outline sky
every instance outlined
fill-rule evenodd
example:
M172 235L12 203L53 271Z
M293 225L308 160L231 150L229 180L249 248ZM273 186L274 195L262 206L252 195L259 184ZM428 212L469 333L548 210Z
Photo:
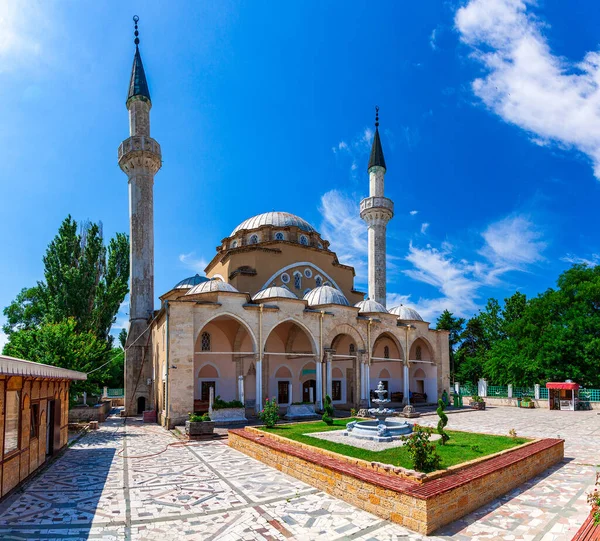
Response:
M227 2L121 2L4 0L0 5L0 230L3 236L0 263L0 308L8 305L18 292L42 279L42 256L64 217L102 222L106 238L128 230L127 178L117 165L117 146L129 135L125 101L134 51L132 15L139 15L141 51L152 98L151 134L162 146L164 165L155 180L155 300L180 280L203 270L221 240L247 217L276 209L300 215L323 233L342 262L356 266L356 286L366 291L366 227L357 214L360 199L368 195L367 165L376 105L380 107L381 136L387 167L385 194L395 202L395 216L388 226L388 307L402 303L414 306L432 323L443 309L468 318L484 306L489 297L503 299L518 290L532 297L554 285L559 274L575 262L600 262L597 222L600 182L600 57L597 33L600 3L580 0L483 0L412 2ZM127 323L126 302L115 325L116 331Z

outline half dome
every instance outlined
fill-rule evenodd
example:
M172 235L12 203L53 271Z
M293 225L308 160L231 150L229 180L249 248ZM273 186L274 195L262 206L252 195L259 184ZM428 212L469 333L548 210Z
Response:
M359 312L364 313L388 313L387 309L381 304L374 300L370 299L366 299L355 304L354 306L359 308Z
M253 296L252 300L254 301L270 299L275 298L280 298L299 299L293 292L288 289L283 287L276 286L274 287L269 287L259 291Z
M399 317L399 319L411 321L424 321L418 312L414 308L409 307L402 304L389 310L389 313L393 314Z
M285 212L277 212L273 211L254 216L240 223L232 232L230 236L232 236L240 230L249 230L256 229L262 226L269 225L276 227L284 227L293 226L297 227L301 230L309 233L316 232L316 229L303 219L293 214Z
M173 289L189 289L197 285L210 280L209 278L196 274L195 276L189 277L182 280L173 287Z
M199 284L191 288L185 295L192 295L204 293L215 292L231 292L240 293L237 289L228 283L215 279L210 279L207 281Z
M302 299L307 301L309 306L317 306L331 304L335 304L349 306L349 302L340 290L330 286L321 286L313 289L306 294Z

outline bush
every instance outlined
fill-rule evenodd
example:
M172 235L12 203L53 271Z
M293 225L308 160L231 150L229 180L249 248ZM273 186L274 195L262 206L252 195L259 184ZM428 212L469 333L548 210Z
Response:
M472 401L475 402L484 402L484 399L478 395L476 394L474 394L471 398Z
M324 422L328 425L333 425L333 419L334 411L331 399L329 395L326 395L325 400L324 409L324 413L322 417L323 422Z
M190 423L191 422L206 422L211 421L210 417L207 412L203 414L197 413L189 413L188 415Z
M220 395L217 395L214 400L213 405L213 410L217 410L229 408L244 408L244 404L239 400L225 401L220 398Z
M444 445L451 437L444 431L444 429L448 422L448 416L444 413L445 405L442 399L438 399L438 407L436 411L440 419L437 426L437 432L441 435L441 439L439 441L439 445Z
M352 417L356 417L357 413L357 410L355 408L351 408L350 411L350 416Z
M594 525L600 525L600 492L597 487L590 493L588 493L587 502L591 505L594 519ZM596 475L596 481L595 485L596 487L600 485L600 471Z
M259 412L259 416L261 420L267 428L273 428L277 423L279 419L279 407L275 399L270 400L267 398L265 402L264 408Z
M407 436L403 436L402 439L405 443L404 445L412 461L415 470L427 473L439 469L441 464L441 458L437 451L437 446L429 440L433 430L428 428L415 425L413 433Z

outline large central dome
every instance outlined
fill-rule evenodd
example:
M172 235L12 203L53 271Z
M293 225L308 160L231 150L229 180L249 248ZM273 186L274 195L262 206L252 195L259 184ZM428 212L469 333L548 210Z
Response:
M240 223L232 232L230 236L241 230L249 230L256 229L262 226L269 225L276 227L285 227L290 226L297 227L301 230L309 233L316 232L316 229L303 219L293 214L285 212L268 212L254 216Z

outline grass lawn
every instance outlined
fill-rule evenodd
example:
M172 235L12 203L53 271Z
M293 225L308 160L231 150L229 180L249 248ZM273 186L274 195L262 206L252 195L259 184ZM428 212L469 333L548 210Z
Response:
M347 423L354 419L335 419L333 425L329 426L321 421L283 425L277 425L273 428L257 427L262 430L306 444L331 451L351 457L371 461L375 461L413 469L412 461L403 446L377 452L362 449L349 445L331 442L309 436L311 432L320 432L344 429ZM437 445L438 452L442 459L442 468L444 468L491 454L520 445L530 440L523 438L514 438L507 436L498 436L474 433L447 431L451 438L444 446Z

